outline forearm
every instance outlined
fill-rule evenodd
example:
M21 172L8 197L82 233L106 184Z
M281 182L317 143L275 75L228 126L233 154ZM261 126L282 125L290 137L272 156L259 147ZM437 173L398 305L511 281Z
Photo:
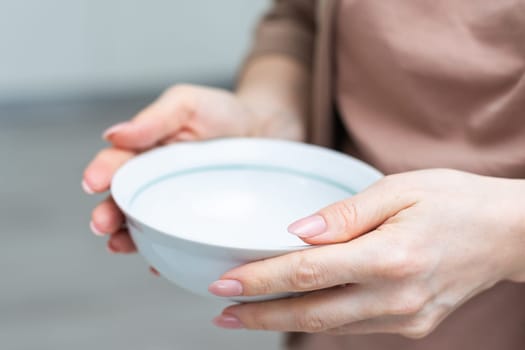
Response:
M513 180L505 179L506 185L504 188L507 192L510 200L507 208L501 208L501 217L507 218L505 227L512 233L513 241L507 242L507 249L504 250L504 254L508 256L511 263L511 269L510 280L517 282L525 283L525 212L524 208L525 200L525 179L517 180Z
M308 110L311 80L310 73L307 67L300 62L284 55L275 54L261 56L254 59L247 64L240 79L236 92L240 99L259 117L254 128L254 136L273 137L279 137L296 140L304 140L305 134L305 121Z

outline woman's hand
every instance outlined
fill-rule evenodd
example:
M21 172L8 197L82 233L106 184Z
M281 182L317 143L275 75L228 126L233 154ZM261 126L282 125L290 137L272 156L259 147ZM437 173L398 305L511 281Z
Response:
M214 321L217 325L227 328L263 329L280 331L325 332L332 334L396 333L411 337L426 336L449 314L470 298L502 280L525 281L525 181L491 178L450 170L427 170L388 176L360 194L321 210L316 214L291 225L288 230L312 244L341 243L317 247L242 266L228 272L210 287L210 291L221 296L243 295L249 296L293 291L306 293L299 297L265 302L230 306Z
M85 191L89 193L98 193L108 191L113 174L128 160L141 152L157 146L173 142L197 140L231 136L271 136L292 138L300 138L299 126L295 125L284 117L271 123L271 116L263 114L266 109L258 108L257 112L251 109L250 105L235 95L224 90L193 86L175 86L167 91L155 102L130 121L113 126L104 133L104 138L111 143L111 147L101 150L85 170L82 184ZM128 253L136 250L127 230L123 227L124 217L110 196L93 210L90 228L98 235L110 234L108 249L112 252ZM271 134L271 130L278 130L280 133ZM280 123L289 123L286 125L274 125Z
M303 120L307 110L310 87L310 72L300 62L282 55L274 55L268 54L251 60L244 69L235 94L224 90L188 85L178 85L167 90L158 100L141 112L132 121L116 125L104 132L104 138L111 143L110 147L100 151L85 170L81 185L88 194L108 191L113 174L128 160L141 152L170 142L200 140L218 137L239 136L253 136L283 138L299 141L303 139L305 133ZM124 217L110 196L93 210L90 225L93 232L99 235L111 234L107 245L108 251L126 253L135 251L135 247L127 230L123 227Z

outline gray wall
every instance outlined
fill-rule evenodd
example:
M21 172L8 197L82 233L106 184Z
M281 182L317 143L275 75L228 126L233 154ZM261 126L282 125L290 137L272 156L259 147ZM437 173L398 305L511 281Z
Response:
M233 76L235 69L246 49L256 20L267 6L269 0L154 0L0 0L0 101L22 99L114 92L121 93L141 91L182 80L213 81L228 80Z
M192 295L161 278L152 277L141 255L117 256L108 254L105 249L105 239L91 234L88 227L92 208L106 195L85 196L80 189L80 180L84 168L97 151L107 145L100 137L101 132L112 124L128 119L147 104L164 84L182 80L212 82L230 79L249 39L252 23L266 5L266 0L103 0L0 0L0 222L2 226L0 233L0 350L175 350L242 349L259 350L278 349L280 341L277 333L221 330L211 324L211 319L220 313L226 303ZM35 98L44 99L43 103L32 103Z

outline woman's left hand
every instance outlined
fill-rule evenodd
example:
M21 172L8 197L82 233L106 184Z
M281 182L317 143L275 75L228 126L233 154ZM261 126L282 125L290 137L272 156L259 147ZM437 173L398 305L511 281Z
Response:
M222 296L249 296L288 292L302 292L302 296L271 301L230 306L214 321L220 327L306 332L324 332L332 334L396 333L415 338L426 336L450 313L475 295L503 280L525 282L525 181L486 177L450 170L426 170L388 176L361 193L321 210L316 214L292 224L288 229L313 245L340 243L321 246L241 266L226 273L210 286L210 292Z

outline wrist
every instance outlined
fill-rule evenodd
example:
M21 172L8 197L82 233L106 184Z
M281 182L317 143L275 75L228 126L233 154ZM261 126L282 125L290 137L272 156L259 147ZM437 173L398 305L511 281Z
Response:
M507 279L516 282L525 282L525 208L523 204L525 203L525 180L507 180L512 182L513 189L509 195L512 199L508 210L510 218L509 233L510 231L513 238L509 245L512 251L510 261L510 273Z
M249 137L261 137L282 138L297 141L304 141L305 137L304 117L293 108L285 101L274 98L263 92L259 91L242 91L238 91L236 95L241 103L248 111L247 128Z
M307 67L294 59L278 54L268 54L251 59L247 64L239 80L236 93L239 99L253 115L250 127L252 127L252 136L285 138L300 141L305 139L305 116L309 108L310 82L310 73Z

